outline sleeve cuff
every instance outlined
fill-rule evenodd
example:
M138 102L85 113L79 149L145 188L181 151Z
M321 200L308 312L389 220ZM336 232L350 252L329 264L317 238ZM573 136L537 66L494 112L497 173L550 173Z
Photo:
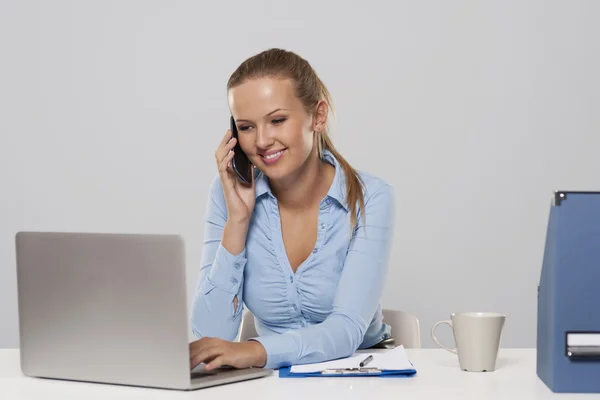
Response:
M243 279L243 273L246 262L246 248L240 254L236 255L231 254L228 250L224 248L220 243L216 253L215 261L207 278L217 287L232 294L237 294Z
M267 356L266 364L264 368L269 368L274 369L294 365L297 361L297 343L291 335L287 334L273 334L275 335L262 336L250 339L260 342L265 349Z

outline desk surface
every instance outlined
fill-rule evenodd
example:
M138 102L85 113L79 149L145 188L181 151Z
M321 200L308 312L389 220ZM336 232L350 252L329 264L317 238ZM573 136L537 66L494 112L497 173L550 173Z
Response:
M406 352L417 370L417 375L411 378L327 378L279 379L276 372L269 377L188 392L99 384L51 380L25 377L21 374L18 350L0 350L0 398L4 400L21 399L58 399L62 400L81 399L201 399L209 398L219 400L230 399L269 399L284 400L307 399L357 399L361 400L384 399L478 399L525 399L576 398L600 398L600 395L588 395L554 394L540 381L535 372L535 349L500 349L496 372L476 373L460 371L456 356L442 349L410 349Z

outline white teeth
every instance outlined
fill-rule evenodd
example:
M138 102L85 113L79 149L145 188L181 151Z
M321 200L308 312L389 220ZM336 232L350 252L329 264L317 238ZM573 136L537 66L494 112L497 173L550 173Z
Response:
M278 157L282 152L283 151L278 151L280 152L274 153L263 157L266 159L272 159Z

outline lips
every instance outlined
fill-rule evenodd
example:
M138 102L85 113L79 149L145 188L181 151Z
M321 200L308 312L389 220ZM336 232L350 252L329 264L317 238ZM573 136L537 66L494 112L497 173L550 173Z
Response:
M263 155L263 159L264 158L268 160L273 159L281 155L282 152L283 154L283 150L280 150L280 151L266 155Z
M278 151L272 152L267 153L269 154L261 154L262 159L264 163L269 165L273 164L279 160L283 155L285 151L285 149L283 149Z

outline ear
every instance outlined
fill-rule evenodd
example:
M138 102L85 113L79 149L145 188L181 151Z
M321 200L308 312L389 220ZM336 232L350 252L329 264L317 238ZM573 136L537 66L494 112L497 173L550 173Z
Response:
M319 100L319 101L315 110L313 120L313 131L318 132L322 132L325 128L327 122L328 112L328 104L323 100Z

